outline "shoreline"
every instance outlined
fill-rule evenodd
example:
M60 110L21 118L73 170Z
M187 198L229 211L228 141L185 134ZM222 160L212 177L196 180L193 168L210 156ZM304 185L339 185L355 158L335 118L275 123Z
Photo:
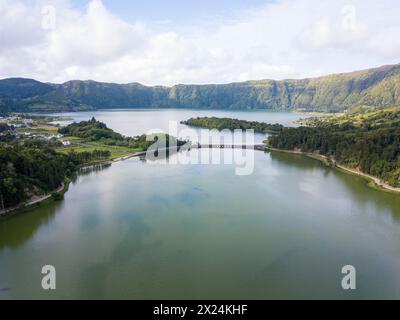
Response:
M307 156L314 159L321 161L327 165L333 164L332 168L333 167L342 171L362 177L369 181L373 183L373 187L381 191L395 193L400 194L400 188L393 187L383 181L379 178L362 172L356 169L354 169L338 164L333 158L333 163L330 162L329 158L323 155L314 153L310 153L301 151L280 149L270 147L266 145L265 150L286 153Z
M354 169L338 164L336 160L332 158L333 162L326 156L320 154L314 153L309 153L301 151L280 149L273 148L265 145L262 149L255 146L254 151L263 151L267 150L272 151L287 153L300 155L304 155L311 158L322 162L326 165L345 171L346 173L350 173L364 178L373 183L375 188L381 191L397 193L400 193L400 188L393 187L388 184L381 179L377 177L367 174L356 169ZM146 153L146 151L142 151L128 156L116 158L110 162L122 161L134 157L142 155Z
M9 216L17 214L26 210L31 210L37 205L41 205L47 200L51 199L54 194L65 194L68 190L70 181L68 178L59 188L47 194L42 195L35 199L34 200L30 199L16 206L2 210L0 210L0 218ZM141 151L136 153L120 157L103 160L94 161L81 166L83 167L87 167L100 164L111 164L117 162L126 160L135 157L140 156L146 152Z
M329 158L321 154L311 153L301 151L272 148L266 145L263 149L258 148L254 148L255 151L268 151L285 153L306 156L324 163L325 165L330 166L348 173L356 175L364 178L370 182L372 182L374 187L381 191L397 193L400 193L400 188L393 187L378 178L360 171L356 169L352 169L339 164L335 160L331 163ZM15 207L6 209L0 212L0 217L3 217L15 214L21 211L33 209L31 208L37 204L40 205L45 201L51 199L54 193L63 194L68 190L70 181L69 180L65 182L57 189L48 194L42 195L33 200L31 199ZM120 157L99 161L95 161L84 165L83 167L92 166L98 164L110 164L121 161L127 160L131 158L140 156L146 153L146 151L141 151L135 153Z
M47 201L55 201L56 199L52 200L52 196L55 194L63 195L68 191L70 180L66 179L58 189L54 190L49 193L41 195L36 198L32 200L32 197L26 201L16 206L2 210L0 210L0 218L15 215L23 212L27 210L30 210L43 204Z

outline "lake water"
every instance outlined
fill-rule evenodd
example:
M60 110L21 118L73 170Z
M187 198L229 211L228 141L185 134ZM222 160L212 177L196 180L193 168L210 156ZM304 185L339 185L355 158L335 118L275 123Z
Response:
M55 298L209 299L328 298L353 299L368 298L400 298L400 199L399 195L373 190L362 178L325 167L318 161L297 155L252 151L254 155L254 173L246 176L235 175L234 165L167 165L135 158L99 168L86 169L70 186L64 200L21 214L0 220L0 299L17 298ZM139 120L143 129L151 129L156 122L162 130L165 115L170 113L180 121L199 112L186 110L182 118L179 111L168 110L159 112L101 111L93 114L116 130L128 135L142 133L128 124ZM246 119L254 116L257 120L288 123L299 115L280 113L247 113L233 115ZM57 290L44 292L41 287L41 267L54 264L57 272ZM357 269L357 290L343 291L341 268L352 264ZM91 117L93 113L78 113L73 115L76 120Z
M179 123L192 117L220 117L233 118L242 120L268 122L272 124L279 123L288 126L297 126L292 121L302 118L306 118L310 116L308 115L285 112L246 111L199 110L181 109L138 109L128 110L124 109L120 110L106 110L70 113L52 114L70 119L72 120L58 121L54 123L64 125L69 124L75 121L77 122L91 119L94 115L96 119L105 123L113 130L127 136L134 136L154 132L164 132L169 133L171 123L177 125L178 134L184 129L189 128L185 125ZM254 143L258 144L265 140L265 135L261 134L255 134L255 139ZM194 129L197 133L197 137L191 137L190 141L195 142L202 142L200 134L200 129ZM172 132L172 136L178 136Z

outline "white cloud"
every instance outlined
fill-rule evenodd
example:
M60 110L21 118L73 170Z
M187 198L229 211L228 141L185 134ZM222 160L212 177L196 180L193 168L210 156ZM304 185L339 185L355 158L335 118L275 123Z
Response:
M33 2L0 0L0 78L15 76L29 77L44 81L62 82L72 79L92 79L100 81L125 82L141 82L147 84L206 83L217 83L270 78L277 79L307 77L326 73L349 71L389 63L398 63L400 55L400 2L396 0L281 0L217 21L180 28L170 29L174 22L154 27L139 22L129 23L115 16L104 7L100 0L91 1L84 12L73 9L67 0L50 1L38 0ZM44 18L42 8L46 5L53 5L56 13L56 24L54 29L43 29L42 24Z

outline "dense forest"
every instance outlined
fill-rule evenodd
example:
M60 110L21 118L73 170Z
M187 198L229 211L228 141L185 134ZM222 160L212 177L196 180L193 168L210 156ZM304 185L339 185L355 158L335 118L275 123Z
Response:
M361 115L315 119L309 121L314 126L310 127L286 128L277 135L269 137L268 143L271 147L290 150L296 149L305 152L319 153L334 158L338 163L352 168L356 168L363 172L380 178L394 187L400 187L400 107L394 107L386 110L379 110Z
M226 84L192 85L181 84L170 87L161 86L149 87L137 83L121 84L74 80L61 84L44 83L31 79L13 78L0 80L0 114L15 111L21 112L28 111L70 111L89 110L105 108L196 108L242 110L254 109L271 110L301 110L334 112L347 110L355 106L362 105L384 107L400 104L400 64L353 72L336 74L315 78L284 80L279 81L271 80L262 80L241 82Z
M56 152L57 141L35 140L27 140L22 142L18 141L5 142L0 142L0 210L17 205L33 196L51 192L61 186L67 177L72 177L80 165L97 160L105 159L109 157L109 151L103 150L94 150L90 152L85 152L79 153L71 152L67 154L63 154Z
M206 117L198 117L196 118L191 118L186 121L182 121L181 123L189 126L198 127L221 130L226 129L232 130L239 129L243 130L252 129L256 132L261 133L276 133L282 131L284 127L279 124L269 124L262 122L252 121L248 121L228 118Z

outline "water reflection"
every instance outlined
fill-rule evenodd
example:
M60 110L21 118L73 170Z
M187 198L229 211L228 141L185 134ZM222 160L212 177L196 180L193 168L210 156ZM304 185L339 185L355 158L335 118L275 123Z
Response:
M31 239L40 228L49 224L55 217L57 213L63 208L64 202L63 200L59 201L55 201L48 204L42 205L35 209L28 208L14 214L0 218L0 250L8 248L15 249ZM111 164L97 164L81 168L76 176L72 180L73 184L78 182L79 177L87 176L91 174L96 174L111 167ZM85 215L83 225L87 227L91 226L94 224L97 217L96 215Z
M340 170L328 167L320 162L319 160L313 159L303 155L290 154L278 152L270 152L272 161L278 161L279 165L284 164L289 171L294 168L298 168L304 171L309 172L317 170L317 172L322 173L325 179L333 178L339 181L344 188L326 191L330 191L332 195L339 195L355 201L362 207L370 205L375 207L375 212L379 214L390 212L392 217L396 222L400 222L400 196L397 194L375 189L368 185L368 180L361 177L340 171ZM328 183L325 188L329 188Z
M377 297L384 288L388 297L398 297L400 278L397 271L400 266L398 221L391 223L397 211L398 199L396 195L382 193L369 188L358 178L324 166L317 161L306 157L284 154L255 152L255 170L253 175L237 177L229 166L176 165L172 166L157 164L152 166L135 158L113 164L110 170L98 171L96 167L82 172L65 196L65 201L42 208L38 211L11 218L0 223L0 276L1 288L13 288L7 295L31 298L45 298L47 294L38 288L25 289L25 284L36 281L36 271L45 263L54 263L58 269L60 288L53 296L57 298L135 298L141 299L172 298L236 298L240 299L279 298L342 297L343 293L340 287L340 267L350 263L359 266L361 284L358 297ZM30 225L30 232L24 232L25 225ZM378 273L382 281L374 281Z
M48 224L53 220L55 215L62 205L63 202L57 201L29 212L22 212L12 216L10 216L0 219L0 251L7 248L11 249L15 249L22 245L33 237L35 233L39 230L39 228Z
M115 218L116 223L120 226L121 230L123 230L121 238L114 249L110 259L114 261L116 260L123 261L129 260L133 257L138 254L143 250L145 250L146 246L143 241L146 236L150 233L150 229L144 221L143 216L133 211L125 211L125 212L118 214Z
M319 167L320 168L327 168L322 163L317 160L311 159L304 155L291 154L282 152L270 151L265 152L270 155L273 162L279 162L279 166L283 165L289 169L298 168L303 170L310 171L314 170Z
M105 163L101 164L97 164L83 167L78 170L78 174L81 176L84 176L89 175L93 173L98 173L105 170L110 168L112 164L110 163Z

